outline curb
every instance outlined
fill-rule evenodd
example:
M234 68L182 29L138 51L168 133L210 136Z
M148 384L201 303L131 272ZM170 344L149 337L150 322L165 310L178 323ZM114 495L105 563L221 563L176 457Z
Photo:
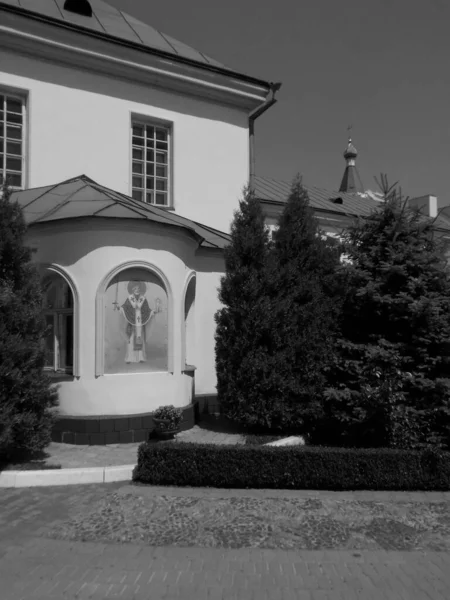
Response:
M124 481L131 481L132 477L132 472L135 466L136 465L125 465L104 467L82 468L53 469L29 471L4 471L0 472L0 488L11 488L66 485L98 483L108 483Z

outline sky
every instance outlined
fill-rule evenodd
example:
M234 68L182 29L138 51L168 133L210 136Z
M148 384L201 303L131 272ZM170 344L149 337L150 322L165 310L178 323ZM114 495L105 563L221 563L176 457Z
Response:
M437 194L440 206L450 205L450 186L448 182L450 151L450 3L446 0L316 0L309 1L275 0L166 0L158 2L147 0L107 0L107 2L219 61L231 69L269 81L282 82L277 104L256 121L256 173L262 176L289 181L300 172L306 185L337 190L345 168L343 153L347 144L348 126L352 124L352 140L358 151L357 165L365 189L378 190L375 178L384 172L392 183L399 182L405 195Z

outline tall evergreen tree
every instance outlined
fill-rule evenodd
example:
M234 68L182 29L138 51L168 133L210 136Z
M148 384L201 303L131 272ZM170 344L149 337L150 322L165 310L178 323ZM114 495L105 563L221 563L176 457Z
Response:
M345 234L345 247L352 264L347 267L350 286L344 305L338 358L330 375L330 388L326 395L330 428L349 442L365 445L381 445L410 447L424 443L442 443L448 445L450 428L450 280L444 247L435 230L432 220L423 217L419 211L410 209L397 188L388 186L385 177L383 183L385 200L369 217L354 224Z
M269 237L260 203L247 189L234 216L231 231L231 242L225 253L225 274L222 278L219 296L223 306L216 314L216 363L218 396L223 414L246 427L271 427L276 416L274 409L279 385L279 375L275 365L277 359L272 348L273 317L267 266L269 251Z
M277 300L274 308L278 328L277 349L282 367L281 402L284 407L284 422L296 430L303 430L311 433L321 413L321 400L326 380L325 373L332 359L342 294L338 286L336 273L339 266L339 250L336 244L321 233L318 222L310 206L307 192L302 185L301 178L297 177L293 182L287 202L279 221L279 227L274 236L274 244L271 283L275 289Z
M50 441L50 435L53 422L53 409L57 402L56 394L43 370L45 355L44 339L46 327L42 312L42 294L40 280L37 270L31 261L32 252L24 243L26 227L21 208L18 203L11 201L9 190L4 186L0 199L0 462L42 450Z

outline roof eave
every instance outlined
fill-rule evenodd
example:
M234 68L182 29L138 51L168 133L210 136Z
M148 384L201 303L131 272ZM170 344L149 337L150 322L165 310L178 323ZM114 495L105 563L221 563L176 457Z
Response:
M264 80L243 74L226 68L204 63L162 50L145 46L131 41L128 41L106 33L94 31L85 27L71 23L66 23L45 15L42 15L21 7L4 4L0 0L0 10L23 16L40 22L49 24L66 30L78 32L94 38L109 42L147 54L166 59L174 60L179 63L213 73L233 78L246 83L263 87L269 92L271 88L271 84Z

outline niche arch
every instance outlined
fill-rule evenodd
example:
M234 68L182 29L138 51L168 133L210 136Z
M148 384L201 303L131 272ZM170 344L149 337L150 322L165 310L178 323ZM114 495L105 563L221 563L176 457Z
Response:
M96 298L96 376L119 374L126 374L164 372L173 372L173 298L170 284L165 274L154 264L142 261L128 261L118 266L108 273L99 285Z

